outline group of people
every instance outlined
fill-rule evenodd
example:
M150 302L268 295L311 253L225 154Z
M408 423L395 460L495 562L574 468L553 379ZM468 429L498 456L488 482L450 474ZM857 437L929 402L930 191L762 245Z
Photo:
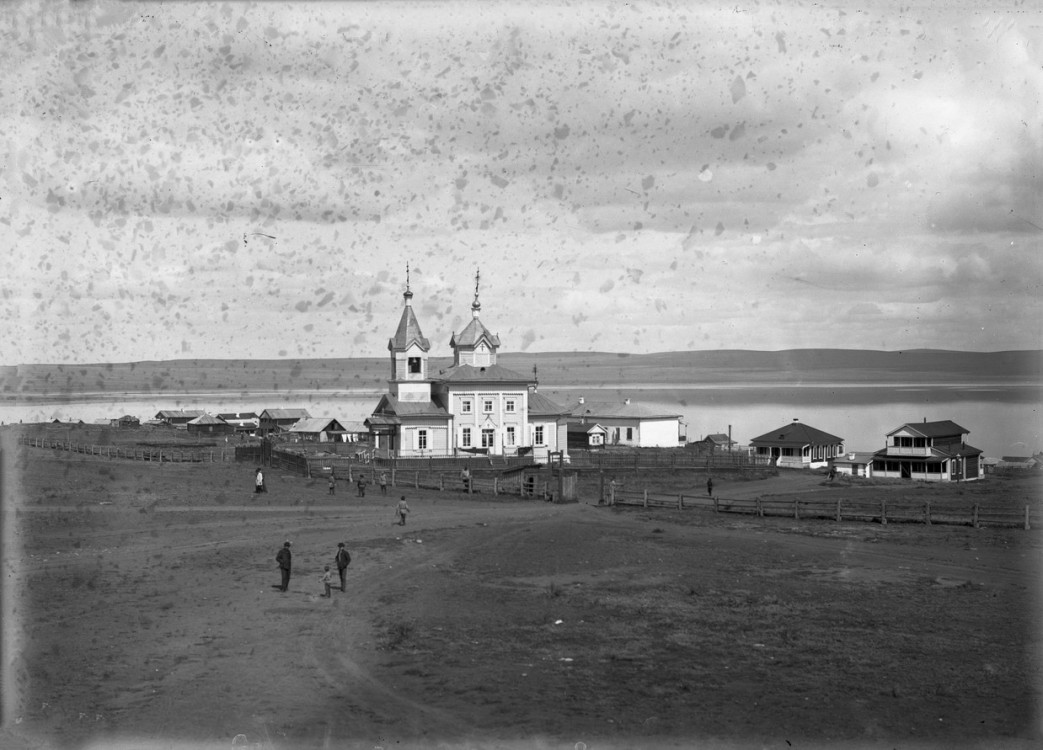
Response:
M277 587L282 593L287 591L291 575L292 563L291 541L285 541L283 546L278 552L275 558L281 572L281 584ZM351 561L351 557L344 543L340 542L335 553L334 560L339 576L341 592L346 591L346 571ZM331 566L327 564L320 579L325 590L320 596L330 598L333 584Z
M358 497L365 497L368 480L364 472L359 472L356 480L357 494ZM387 495L388 478L386 472L381 471L377 479L382 497ZM330 484L330 494L333 494L334 479L331 473Z

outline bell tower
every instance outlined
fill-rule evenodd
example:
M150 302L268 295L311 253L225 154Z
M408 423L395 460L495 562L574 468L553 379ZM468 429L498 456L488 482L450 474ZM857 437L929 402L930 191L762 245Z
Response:
M479 319L481 307L479 296L480 270L476 275L476 279L474 300L471 306L472 319L460 334L453 334L450 344L454 351L454 366L465 365L481 368L496 364L496 356L500 341L498 337L487 330Z
M406 289L403 295L404 307L395 335L389 340L388 349L390 353L391 375L389 382L391 394L401 401L429 401L431 397L431 382L428 377L428 355L431 343L423 335L411 304L413 294L410 289L409 268L407 263L406 276Z

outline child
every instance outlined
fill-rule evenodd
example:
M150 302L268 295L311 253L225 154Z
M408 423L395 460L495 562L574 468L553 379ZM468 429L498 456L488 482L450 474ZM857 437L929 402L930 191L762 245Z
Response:
M333 473L330 474L328 485L328 495L335 495L335 477Z
M406 521L406 515L410 510L407 504L405 496L402 496L397 506L397 513L399 517L398 525L405 525Z
M386 472L381 472L379 479L380 490L382 495L386 496L387 492L387 476Z
M332 573L329 565L324 565L324 573L320 580L321 580L324 586L324 594L319 595L326 598L331 598L331 591Z

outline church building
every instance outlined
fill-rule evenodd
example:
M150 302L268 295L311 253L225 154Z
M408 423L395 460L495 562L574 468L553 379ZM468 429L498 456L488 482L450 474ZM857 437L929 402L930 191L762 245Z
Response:
M407 280L403 310L396 332L389 342L391 376L388 393L383 396L366 423L374 439L375 449L399 457L447 457L480 454L508 456L532 455L536 461L547 462L550 452L566 450L566 412L536 392L537 380L506 368L496 362L501 340L480 321L481 308L477 279L470 320L461 332L451 334L452 366L436 372L430 372L430 342L423 334L413 309L407 269Z

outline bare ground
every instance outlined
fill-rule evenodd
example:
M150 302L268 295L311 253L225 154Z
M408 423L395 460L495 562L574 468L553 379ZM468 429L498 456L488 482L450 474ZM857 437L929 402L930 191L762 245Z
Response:
M1039 531L736 518L699 511L645 511L404 490L413 511L406 527L392 525L396 496L357 498L344 487L331 499L323 482L271 475L269 495L252 494L252 465L149 465L7 448L4 485L4 747L338 747L1035 747L1040 740ZM341 540L353 553L346 592L320 599L319 577ZM811 491L822 481L813 475L792 474L732 488L733 493ZM289 592L279 593L274 554L285 538L293 541L294 571Z

